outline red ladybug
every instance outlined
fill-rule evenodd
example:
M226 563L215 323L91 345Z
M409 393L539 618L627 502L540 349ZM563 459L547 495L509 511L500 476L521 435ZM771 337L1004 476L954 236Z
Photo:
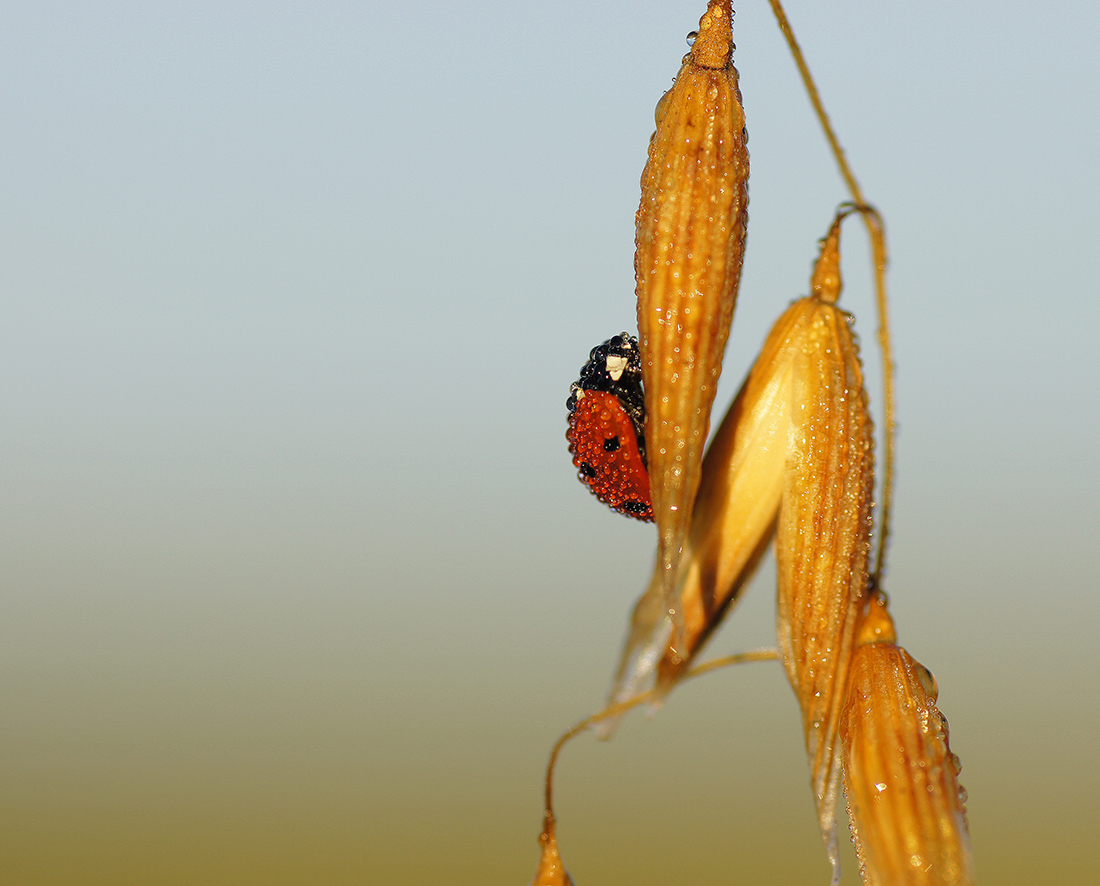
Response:
M648 522L653 520L644 438L644 395L641 382L641 364L637 339L624 332L593 349L567 401L569 427L566 436L579 479L589 487L599 500L620 513Z

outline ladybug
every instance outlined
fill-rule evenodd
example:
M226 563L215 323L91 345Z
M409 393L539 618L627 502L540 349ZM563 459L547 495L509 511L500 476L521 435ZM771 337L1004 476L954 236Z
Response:
M654 521L645 450L644 431L645 409L640 356L637 339L623 332L593 349L576 382L571 385L571 392L566 404L569 411L566 436L579 478L600 501L622 514L647 522Z

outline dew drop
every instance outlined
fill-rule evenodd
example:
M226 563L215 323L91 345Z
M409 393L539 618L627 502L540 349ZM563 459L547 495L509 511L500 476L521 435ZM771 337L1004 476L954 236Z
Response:
M667 113L669 105L671 101L672 90L667 90L662 96L656 104L654 114L655 122L658 127Z
M938 688L935 678L929 669L917 662L916 675L917 679L928 696L930 701L934 702L938 696Z
M698 31L692 31L687 34L686 39L687 45L692 48L698 36Z

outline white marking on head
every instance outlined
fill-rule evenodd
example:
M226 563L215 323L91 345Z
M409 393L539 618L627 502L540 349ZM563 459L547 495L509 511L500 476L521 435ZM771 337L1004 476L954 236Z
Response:
M606 359L606 369L612 380L618 381L622 375L628 363L628 358L624 356L610 355Z

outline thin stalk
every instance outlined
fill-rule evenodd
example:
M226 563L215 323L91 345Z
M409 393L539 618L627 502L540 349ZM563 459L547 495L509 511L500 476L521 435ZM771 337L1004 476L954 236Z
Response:
M580 733L605 720L617 717L634 708L659 698L664 693L655 688L610 706L578 723L565 732L554 745L548 763L545 779L545 819L549 824L554 822L553 805L553 774L559 754L566 743ZM718 658L696 666L686 673L681 683L720 668L749 662L779 660L779 652L774 649L762 649Z
M893 356L888 313L888 298L885 278L887 262L884 225L877 211L863 211L871 206L866 201L828 117L805 59L781 4L780 0L768 0L798 69L804 86L854 204L859 207L870 239L875 269L875 296L879 321L877 337L882 359L884 429L883 434L883 473L880 509L880 525L875 565L872 575L872 587L881 587L891 523L896 454L896 405Z

